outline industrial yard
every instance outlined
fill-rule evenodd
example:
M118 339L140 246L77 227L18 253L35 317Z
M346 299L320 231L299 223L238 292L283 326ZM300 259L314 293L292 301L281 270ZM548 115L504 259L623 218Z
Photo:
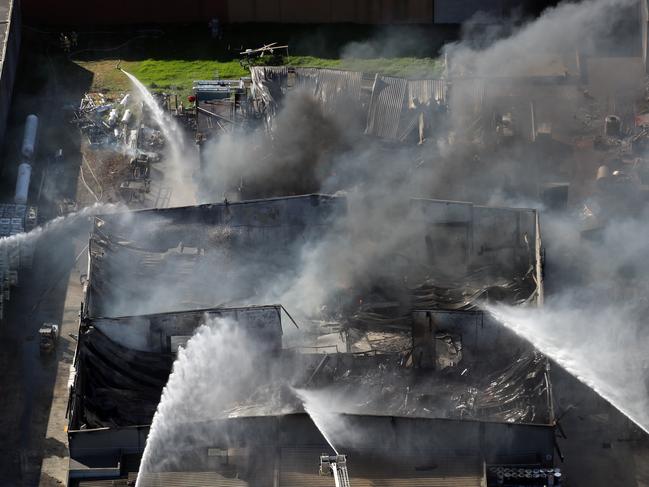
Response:
M202 2L176 15L144 5L85 15L97 24L84 29L75 1L64 2L55 10L34 0L0 2L5 45L0 90L1 177L0 186L0 486L335 486L649 486L649 328L647 324L649 165L649 3L636 0L586 0L582 2L486 2L481 11L440 0L405 2L323 2L327 7L289 2Z

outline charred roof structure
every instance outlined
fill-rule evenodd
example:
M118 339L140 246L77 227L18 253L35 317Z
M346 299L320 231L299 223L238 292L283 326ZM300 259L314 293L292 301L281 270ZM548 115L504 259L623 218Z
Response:
M546 359L477 308L479 300L534 305L542 302L541 243L536 211L485 207L465 203L433 200L410 200L406 217L412 235L401 262L392 268L400 277L380 290L359 281L343 292L363 299L337 298L338 308L308 322L298 319L299 335L289 314L283 314L281 304L266 305L275 297L262 283L295 272L303 243L337 233L356 251L353 236L344 235L349 229L335 222L349 211L344 197L312 195L97 216L90 240L88 280L71 387L69 434L71 485L98 486L101 479L134 480L154 413L179 349L204 324L214 319L228 319L250 336L255 368L263 378L272 368L276 376L214 412L212 419L196 418L182 424L182 436L192 442L170 445L177 460L171 469L141 475L142 485L333 485L333 480L318 476L314 463L328 444L306 413L295 389L329 398L341 430L336 430L337 444L355 459L350 478L353 485L371 485L376 479L408 485L446 485L450 477L465 485L485 485L485 464L516 464L522 468L552 464L554 444L554 413ZM453 273L421 270L454 269Z
M90 242L89 282L84 314L93 317L114 317L166 311L176 311L207 308L214 305L248 301L256 293L255 284L261 276L279 272L296 265L294 258L302 242L327 231L335 216L345 211L345 199L323 195L312 195L301 197L294 197L143 211L97 218ZM229 282L227 286L205 286L206 283ZM261 254L258 248L266 246L267 251ZM172 279L160 286L160 279Z

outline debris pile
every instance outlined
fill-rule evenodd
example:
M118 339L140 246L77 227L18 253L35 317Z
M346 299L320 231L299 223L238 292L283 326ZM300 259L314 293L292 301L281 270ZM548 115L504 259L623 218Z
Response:
M162 161L166 140L143 104L132 97L130 93L124 94L117 99L112 99L100 93L87 93L83 97L79 107L75 112L73 121L84 135L86 148L83 166L80 173L81 183L95 201L121 201L142 207L146 196L151 190L151 164Z

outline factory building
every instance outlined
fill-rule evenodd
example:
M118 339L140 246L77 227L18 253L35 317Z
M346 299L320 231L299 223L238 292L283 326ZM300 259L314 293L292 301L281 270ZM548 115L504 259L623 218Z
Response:
M255 368L264 377L273 367L282 371L252 396L238 397L210 419L201 418L181 424L181 436L193 440L170 445L179 461L173 468L140 474L141 485L219 485L254 486L333 485L333 478L318 474L319 456L331 448L291 389L327 394L343 430L335 432L337 447L349 457L349 480L352 485L448 485L449 481L468 486L495 482L504 465L523 476L551 468L554 456L554 415L547 359L477 308L481 299L513 304L539 305L542 299L541 245L537 211L486 207L463 203L422 199L410 201L406 217L413 234L395 283L408 274L410 295L397 302L365 292L363 301L343 299L364 290L341 287L340 312L330 312L327 319L305 322L295 316L287 303L263 302L263 281L292 273L304 242L343 231L334 222L348 213L346 198L320 195L309 195L97 216L89 245L89 268L70 392L69 412L70 485L91 487L109 480L118 486L135 480L155 410L177 354L201 325L216 318L228 320L251 337ZM417 286L413 280L420 266L451 258L462 279L427 279ZM358 390L367 390L362 400L337 401L330 398L353 398ZM450 244L461 252L443 253Z

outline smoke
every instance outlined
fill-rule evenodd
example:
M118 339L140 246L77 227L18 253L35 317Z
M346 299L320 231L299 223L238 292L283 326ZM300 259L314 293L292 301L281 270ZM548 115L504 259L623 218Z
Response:
M332 297L354 288L349 294L371 293L377 282L389 282L403 278L410 247L423 237L420 229L407 220L408 200L413 197L434 198L541 208L538 196L540 184L558 175L553 170L538 170L548 157L529 144L528 131L522 116L518 122L521 139L505 147L458 142L478 117L472 108L476 97L466 95L471 89L459 83L451 88L449 103L451 126L441 126L438 134L420 146L398 149L360 135L362 124L349 124L347 120L358 118L343 107L328 111L309 94L298 90L286 94L270 134L261 129L251 133L224 134L204 148L205 178L209 183L202 200L235 199L239 193L244 199L317 192L344 194L348 199L348 212L332 224L330 231L291 250L299 265L290 272L274 273L272 279L262 279L252 302L264 297L310 316L330 306ZM499 106L501 113L511 109L512 89L529 114L529 99L537 100L537 122L549 120L559 128L575 125L574 115L583 96L577 85L563 86L566 69L576 77L576 51L586 55L614 40L614 26L628 11L631 0L603 0L566 4L550 9L535 21L521 26L508 38L488 34L478 43L475 38L446 46L452 75L469 74L477 78L498 78L485 92L487 108ZM547 76L558 79L545 90L525 83L522 89L517 85L524 76ZM407 48L398 35L387 35L375 55L390 54L391 45ZM437 259L435 272L453 275L456 259L450 258L446 264ZM554 104L542 103L546 96L556 96L563 102ZM431 271L420 266L419 278ZM362 55L353 52L358 46L349 46L349 55ZM565 159L571 150L565 148L560 157Z
M480 77L489 76L501 78L513 78L534 75L548 65L544 61L553 56L574 55L578 50L585 54L594 54L594 48L620 42L620 32L616 30L617 22L629 13L627 8L637 6L633 0L588 0L578 3L562 3L558 6L545 11L541 17L525 25L510 36L504 39L497 40L483 49L474 49L461 42L446 46L445 51L452 61L452 74L468 74Z
M443 35L434 30L408 25L401 26L396 25L382 26L368 39L361 41L351 41L340 50L340 58L348 60L379 58L391 58L408 56L415 57L434 57L442 39Z
M203 224L164 231L184 233L171 250L176 257L162 264L162 275L184 276L176 282L154 282L138 299L147 311L157 310L183 295L204 305L281 303L304 318L339 317L367 301L389 302L398 318L413 308L407 290L431 276L459 279L466 268L458 265L463 251L448 227L424 231L407 218L411 197L435 198L539 207L538 190L544 179L564 175L538 163L550 159L529 143L529 127L520 122L521 137L507 146L492 144L471 130L490 110L476 111L476 79L492 78L483 91L486 107L512 112L522 120L522 110L511 107L522 100L527 114L531 100L536 103L540 120L549 120L572 135L577 131L575 114L584 101L581 86L564 82L581 75L575 65L576 52L591 56L615 38L617 22L632 4L630 0L599 0L562 4L503 39L488 32L483 42L460 42L446 47L451 77L469 76L469 81L454 83L449 101L450 124L441 125L437 134L418 146L401 149L367 137L360 139L363 126L354 110L326 110L311 95L298 91L288 93L273 124L273 132L228 133L204 146L205 186L201 201L282 196L322 191L346 195L349 210L317 236L301 237L290 243L269 240L253 248L241 247L237 230L224 226L216 229L215 241L191 241L206 232ZM647 340L643 324L647 270L642 264L648 235L644 215L610 220L600 242L586 243L579 237L579 219L549 216L542 222L552 271L547 280L555 282L565 277L541 310L488 305L491 312L647 430L647 365L642 353ZM244 335L229 322L214 322L201 327L178 357L153 423L143 462L143 471L172 470L185 461L183 440L210 444L210 438L195 440L198 428L183 431L184 425L216 421L237 401L250 396L268 377L260 373ZM179 271L186 260L184 248L203 249L218 248L190 277ZM307 395L304 405L326 436L339 438L342 432L329 430L324 408ZM387 47L364 54L361 46L350 46L346 55L389 55ZM548 90L520 80L525 77L551 79ZM425 237L442 239L424 253ZM127 282L122 298L134 300ZM618 74L608 73L606 83Z
M326 116L315 99L304 92L296 91L286 98L285 104L273 124L272 137L261 128L251 133L236 131L224 134L204 148L206 168L204 172L206 179L203 184L207 189L206 200L210 202L227 196L232 200L232 194L243 185L246 199L310 193L319 191L320 182L332 174L332 156L345 147L349 142L339 121Z

